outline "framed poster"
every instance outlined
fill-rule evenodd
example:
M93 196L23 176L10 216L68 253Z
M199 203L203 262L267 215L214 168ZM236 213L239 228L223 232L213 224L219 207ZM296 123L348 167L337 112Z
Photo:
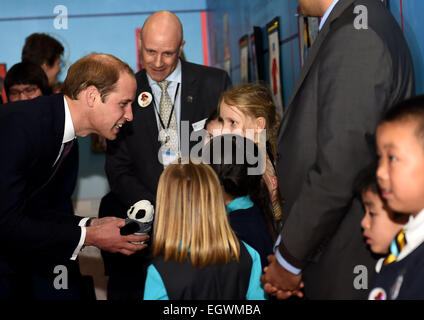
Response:
M282 117L283 113L283 103L282 98L281 79L280 56L279 23L279 18L277 17L267 24L268 47L269 57L269 68L270 86L273 99L277 109L277 113Z
M241 79L241 83L248 83L249 81L249 39L248 35L244 35L244 36L240 38L239 42L240 50L240 59Z
M302 67L305 61L309 51L311 47L316 39L318 35L319 29L319 25L320 21L319 18L313 17L307 17L303 16L300 12L300 8L298 8L298 25L299 45L300 63L300 67Z
M6 65L7 64L3 63L1 64L0 65L0 85L1 97L2 103L6 103L7 101L6 93L3 84L4 84L4 80L6 76L7 70Z
M254 29L253 33L250 37L251 52L252 70L252 81L265 81L265 67L264 58L263 41L262 30L259 26L254 26L253 29Z

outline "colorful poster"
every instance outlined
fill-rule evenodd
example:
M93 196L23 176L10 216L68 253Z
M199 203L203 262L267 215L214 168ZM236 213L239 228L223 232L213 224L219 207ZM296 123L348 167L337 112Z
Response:
M274 102L276 106L278 114L282 117L283 113L283 108L281 79L280 56L279 26L279 18L277 17L267 24L268 45L269 59L269 72L271 93L272 93Z
M252 66L251 79L253 83L259 79L258 71L256 51L255 40L255 35L251 33L249 41L250 45L250 50Z
M248 35L244 35L244 36L240 38L239 42L240 50L240 59L241 79L241 83L248 83L249 81L249 39Z
M298 8L298 27L299 41L300 63L301 68L305 61L309 51L314 42L318 35L319 29L319 24L320 22L319 18L313 17L304 17L300 12L300 8Z
M6 76L7 71L6 64L0 64L0 85L1 99L3 103L6 103L7 101L6 93L3 84L4 84L4 80Z
M264 56L263 43L262 28L254 25L253 29L253 33L250 37L251 53L252 68L251 77L251 81L255 82L256 81L265 81L265 67Z

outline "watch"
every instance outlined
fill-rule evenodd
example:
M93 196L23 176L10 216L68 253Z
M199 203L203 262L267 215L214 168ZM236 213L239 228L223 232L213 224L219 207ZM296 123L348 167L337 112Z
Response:
M87 227L91 226L91 221L92 223L93 218L89 218L86 222L85 226Z

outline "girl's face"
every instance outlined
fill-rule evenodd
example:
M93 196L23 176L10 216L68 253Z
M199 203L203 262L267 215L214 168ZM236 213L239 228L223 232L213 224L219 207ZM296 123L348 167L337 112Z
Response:
M223 121L222 132L223 134L228 133L235 133L249 138L251 134L255 134L259 129L265 129L265 125L260 123L264 121L258 121L262 118L254 118L254 117L244 113L238 108L235 106L231 106L222 101L220 107L220 117Z

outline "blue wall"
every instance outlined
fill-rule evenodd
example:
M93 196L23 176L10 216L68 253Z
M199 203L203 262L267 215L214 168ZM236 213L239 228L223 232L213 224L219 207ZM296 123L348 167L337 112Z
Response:
M68 67L80 57L93 52L101 52L113 54L126 62L136 71L136 61L135 28L141 27L148 15L152 12L159 10L169 10L175 12L182 22L186 44L184 50L187 60L197 63L203 63L203 50L202 45L200 12L206 9L206 0L181 0L177 1L169 0L119 0L64 0L60 1L46 0L39 1L29 0L0 0L0 63L6 63L8 68L20 61L22 48L26 37L32 33L39 32L49 33L61 41L65 48L64 58L66 66L59 76L60 81L64 80ZM80 147L80 178L74 197L78 199L98 198L104 195L108 190L108 186L104 171L104 154L93 154L90 150L90 138L79 139ZM67 7L68 13L68 30L58 30L54 28L54 19L58 16L54 12L55 5L63 5Z
M280 41L282 44L280 48L282 79L284 101L287 101L300 68L299 57L299 42L296 36L298 32L297 23L297 9L298 5L296 0L234 0L230 1L226 0L208 0L207 3L209 12L209 36L211 56L211 64L216 66L223 67L224 57L224 14L228 14L229 34L230 42L231 76L234 84L239 83L241 78L240 71L240 51L238 42L241 37L246 34L250 35L253 31L253 26L260 26L263 30L263 40L264 50L267 50L267 38L265 27L268 22L277 16L280 18ZM266 53L265 58L265 69L268 70L268 56ZM268 73L265 78L268 82Z
M404 33L408 43L414 62L417 93L422 95L424 92L424 22L423 18L424 8L424 1L420 0L391 0L390 5L391 11L401 26L402 24L402 20L401 11L403 14L403 25Z
M296 14L298 4L296 0L251 0L247 1L239 0L206 0L209 12L210 34L209 38L211 51L211 64L223 67L224 57L224 14L228 14L229 18L231 67L231 76L235 84L240 83L240 52L238 41L244 34L251 34L255 25L263 28L264 49L267 50L267 43L265 29L266 24L276 16L280 17L280 31L282 80L284 101L287 102L300 69L299 56L299 43L297 35L298 31ZM424 0L389 0L391 11L401 26L402 21L401 14L403 11L403 22L405 35L413 57L417 82L417 93L424 94L424 21L422 16L424 12ZM268 56L266 53L265 62L267 63Z

